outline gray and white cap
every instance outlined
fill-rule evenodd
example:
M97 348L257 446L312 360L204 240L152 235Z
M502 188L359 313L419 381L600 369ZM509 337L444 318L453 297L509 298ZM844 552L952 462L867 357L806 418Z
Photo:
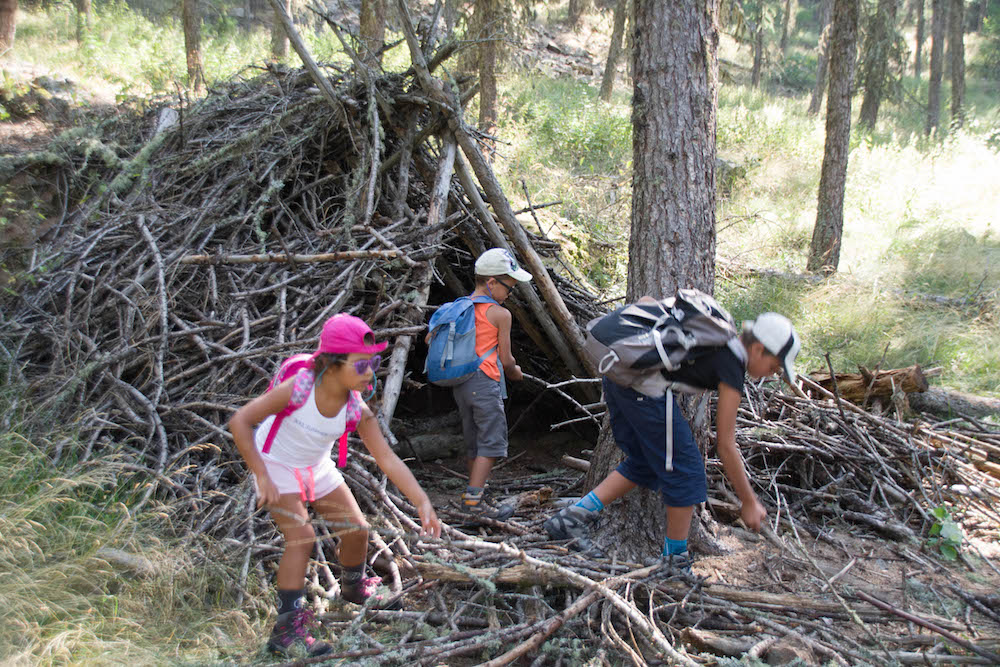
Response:
M510 251L502 248L493 248L486 251L476 260L474 269L476 275L485 276L498 276L507 275L520 282L526 282L532 280L532 275L519 267L518 263Z
M765 349L781 361L786 378L791 384L795 381L794 361L801 348L801 342L790 320L779 313L767 312L759 315L750 325L750 330L755 339L762 343Z

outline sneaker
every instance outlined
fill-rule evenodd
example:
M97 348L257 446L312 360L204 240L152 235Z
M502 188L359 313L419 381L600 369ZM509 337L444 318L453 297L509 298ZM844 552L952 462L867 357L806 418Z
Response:
M514 515L515 509L513 505L504 503L498 504L490 498L488 494L485 493L479 496L470 496L464 493L461 499L459 507L460 511L473 517L480 518L486 518L501 521L505 521Z
M591 528L598 518L598 514L576 505L571 505L564 508L544 522L544 528L552 540L574 540L568 545L573 549L584 553L594 558L601 558L605 557L603 550L595 544L591 538Z
M678 554L666 555L660 557L660 567L666 569L667 576L672 576L676 574L690 576L692 575L692 569L693 559L689 554L687 550Z
M333 649L329 644L318 640L311 636L309 630L315 623L313 611L301 608L278 616L267 645L268 649L271 653L287 657L294 657L295 646L301 646L309 658L331 653Z
M363 606L370 598L374 608L386 610L398 610L403 608L398 595L387 598L376 592L378 587L382 584L382 577L362 577L353 583L341 578L341 599Z

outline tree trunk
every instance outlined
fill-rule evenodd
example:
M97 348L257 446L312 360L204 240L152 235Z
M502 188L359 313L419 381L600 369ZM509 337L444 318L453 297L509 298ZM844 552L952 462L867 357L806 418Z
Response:
M0 54L13 47L16 29L16 17L18 6L18 0L0 0Z
M188 78L188 85L197 92L201 91L204 85L204 74L200 49L200 35L201 19L198 7L198 0L183 0L181 5Z
M820 22L822 27L817 48L817 75L809 106L808 113L814 115L818 113L821 107L826 82L829 58L829 50L830 34L832 26L830 19L832 10L833 0L822 0Z
M276 15L272 21L271 32L271 54L274 59L280 59L285 57L288 53L289 41L287 33L282 22ZM287 15L292 18L292 0L281 0Z
M929 134L938 128L940 120L941 89L942 77L943 43L946 22L945 17L945 6L948 0L932 0L932 12L930 74L928 93L928 108L925 132Z
M795 27L795 13L797 10L797 2L794 0L785 0L785 4L782 25L782 31L779 46L782 56L786 55L787 51L788 43L791 34Z
M568 16L567 20L570 27L578 27L583 15L586 11L588 2L587 0L569 0L568 7Z
M924 13L925 0L915 0L917 12L917 21L914 70L915 78L919 81L922 70L922 57L923 44L925 40L925 11Z
M951 73L951 46L950 39L952 27L951 20L951 0L946 0L943 7L944 25L944 33L942 43L944 48L943 52L942 79L946 80L950 79Z
M715 145L718 65L717 0L662 2L658 0L635 0L633 12L633 199L627 297L630 302L645 294L667 296L679 286L695 287L711 293L714 283L715 251ZM661 553L664 530L664 509L658 494L639 489L604 510L599 532L603 546L620 557L636 559ZM616 467L622 456L605 421L585 484L590 489Z
M867 37L868 42L865 49L865 59L862 65L863 71L864 95L859 117L859 124L869 129L874 129L880 105L888 85L890 76L888 59L895 37L896 0L879 0Z
M610 101L612 95L618 62L621 54L625 23L628 7L628 0L618 0L614 8L613 29L606 65L603 76L599 95L600 99L606 102Z
M953 127L961 127L964 122L964 112L963 107L965 88L964 41L964 29L965 17L963 0L951 0L950 23L951 30L949 41L951 60L951 122Z
M753 45L753 56L751 76L751 86L757 89L760 85L762 73L764 47L764 30L761 22L762 16L758 13Z
M361 49L360 56L363 62L370 65L381 65L386 28L386 7L385 0L361 0L360 33Z
M76 0L77 17L76 34L76 39L78 43L82 43L84 37L84 33L89 30L91 14L91 0Z
M479 42L478 53L478 68L480 88L479 129L491 135L494 131L497 117L497 83L496 72L498 63L499 47L498 32L500 28L499 0L476 0L475 16L476 38Z
M851 90L855 62L859 6L858 0L834 0L832 26L830 38L830 78L827 109L825 148L818 194L817 216L812 238L807 268L811 272L835 273L838 267L843 227L843 208L849 150L851 119Z

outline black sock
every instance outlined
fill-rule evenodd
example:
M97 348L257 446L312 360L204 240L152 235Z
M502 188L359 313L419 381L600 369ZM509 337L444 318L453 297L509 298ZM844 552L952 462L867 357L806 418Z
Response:
M357 584L363 577L366 563L363 561L359 565L353 566L347 566L343 567L342 580L343 584Z
M284 590L278 589L278 596L279 601L278 612L279 615L296 610L301 606L301 600L304 594L304 589L290 590Z

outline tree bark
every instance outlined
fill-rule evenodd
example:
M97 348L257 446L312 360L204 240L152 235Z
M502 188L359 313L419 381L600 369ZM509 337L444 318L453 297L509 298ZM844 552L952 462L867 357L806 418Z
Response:
M965 88L964 41L964 29L965 17L963 0L951 0L949 45L950 49L951 75L951 122L953 127L961 127L964 122L964 112L963 108Z
M633 12L633 195L627 300L632 301L645 294L666 296L680 286L696 287L711 294L714 283L715 253L715 143L718 71L717 0L670 2L635 0ZM606 549L623 557L638 558L661 553L665 514L658 494L643 490L634 492L604 510L599 538ZM616 467L622 457L605 421L585 484L590 489Z
M835 375L836 385L828 372L810 373L811 378L821 386L832 393L835 389L843 399L859 404L874 398L886 399L891 398L895 392L901 391L905 393L926 392L929 387L926 377L919 365L905 368L879 371L874 373L863 367L859 367L859 373L839 373Z
M751 75L751 86L757 89L761 83L764 49L764 32L762 22L762 11L757 14L757 24L754 31L753 50L752 68Z
M91 0L76 0L77 17L76 34L77 43L82 43L84 37L84 33L89 30L92 9L91 4Z
M946 22L945 7L948 0L932 0L931 54L930 61L930 77L928 91L928 108L925 132L929 134L939 127L940 117L943 48L943 44Z
M618 63L621 54L625 23L628 10L628 0L618 0L614 8L613 28L606 65L603 75L599 98L607 103L611 100Z
M785 4L782 25L782 31L779 46L782 56L786 55L789 39L795 27L795 21L794 17L797 9L797 4L796 0L785 0Z
M843 227L843 206L848 162L851 119L851 90L855 62L859 5L858 0L834 0L832 30L830 38L830 78L827 108L826 137L818 196L817 217L812 238L807 268L811 272L835 273L838 267Z
M1000 415L1000 400L953 391L948 391L938 388L931 388L927 392L913 394L907 397L911 409L932 413L945 418L953 418L957 416L970 417L978 419Z
M201 18L198 6L198 0L183 0L181 5L188 79L188 85L197 92L202 91L204 84L204 73L200 49L200 36Z
M289 42L287 33L276 14L272 20L271 33L271 53L273 58L277 59L284 58L288 52ZM285 12L290 18L292 15L292 0L280 0L284 7Z
M362 0L360 18L360 39L362 47L359 54L363 62L369 65L381 65L382 59L386 28L386 7L385 0Z
M916 0L917 20L914 70L915 78L919 81L922 70L922 56L923 44L925 40L925 11L924 13L925 0Z
M864 88L864 95L859 116L859 124L869 129L874 129L880 105L889 82L889 55L895 39L895 25L897 6L896 0L879 0L866 38L865 59L862 65Z
M586 11L588 2L587 0L569 0L568 7L568 24L574 28L578 26L581 20L583 15Z
M495 129L497 114L497 82L496 73L499 56L499 41L496 34L500 27L499 0L476 0L474 21L476 38L478 42L478 68L480 88L479 99L479 130L491 134Z
M0 0L0 54L13 47L16 29L16 17L18 6L18 0Z
M829 58L829 46L831 27L830 15L832 10L833 0L822 0L821 11L821 31L817 49L817 75L808 110L809 114L814 115L818 113L822 103L826 82Z

